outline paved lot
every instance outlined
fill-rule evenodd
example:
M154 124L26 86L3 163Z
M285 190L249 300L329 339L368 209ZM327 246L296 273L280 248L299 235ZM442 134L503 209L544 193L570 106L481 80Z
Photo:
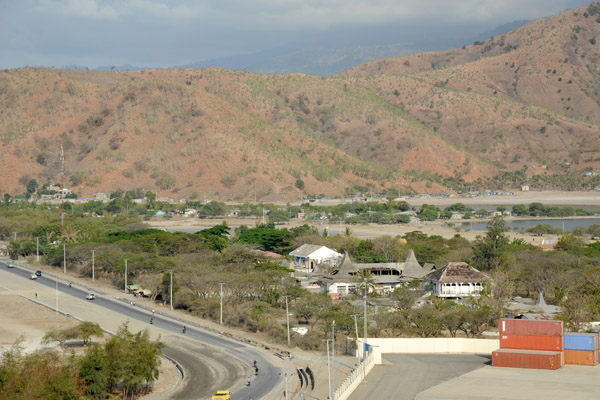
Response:
M490 357L474 355L451 355L423 354L419 355L397 354L387 354L383 356L384 365L376 366L367 377L367 382L360 385L349 400L386 399L411 400L520 400L542 399L547 400L592 400L600 399L600 366L591 367L567 365L555 371L511 368L497 368L490 365Z
M510 368L502 368L486 366L426 390L415 397L415 400L473 400L477 399L496 400L528 400L532 399L555 400L595 400L600 399L600 366L592 367L568 365L556 370L541 370Z
M482 367L489 362L491 357L477 355L415 354L383 354L384 365L375 366L372 371L368 374L366 383L362 383L351 396L350 400L386 399L405 400L412 400L419 393L446 380L457 377L468 372Z

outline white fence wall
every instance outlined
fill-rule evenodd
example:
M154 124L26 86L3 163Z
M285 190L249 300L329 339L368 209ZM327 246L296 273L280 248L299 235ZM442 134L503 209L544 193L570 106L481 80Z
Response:
M500 347L499 343L499 339L482 339L460 338L374 338L366 340L369 345L375 347L382 353L453 353L488 354ZM359 338L359 348L363 348L360 344L361 340Z
M368 375L376 363L376 357L374 351L370 351L367 355L363 371L363 367L363 362L361 362L335 391L334 398L337 400L344 400L348 399L351 394L362 381L364 376Z

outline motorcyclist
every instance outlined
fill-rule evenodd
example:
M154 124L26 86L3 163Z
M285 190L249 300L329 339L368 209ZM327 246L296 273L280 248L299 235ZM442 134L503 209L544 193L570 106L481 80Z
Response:
M250 377L248 377L247 382L247 386L250 386L251 385L251 381Z
M186 328L184 325L182 332L185 334L186 332Z
M153 318L150 319L150 324L153 324Z

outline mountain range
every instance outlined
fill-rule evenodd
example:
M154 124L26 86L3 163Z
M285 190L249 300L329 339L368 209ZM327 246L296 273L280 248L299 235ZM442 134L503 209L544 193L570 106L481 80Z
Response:
M595 4L529 23L504 34L447 51L421 53L366 62L330 77L304 74L262 74L216 68L187 68L131 71L91 71L45 68L26 68L0 71L0 156L3 172L0 181L0 191L14 194L23 192L29 179L42 183L60 181L59 151L65 148L65 184L81 195L137 188L176 198L193 198L204 195L221 200L294 200L307 193L334 195L359 188L396 189L402 192L446 190L440 178L445 177L464 182L480 182L492 176L513 171L524 171L528 174L567 174L600 169L600 133L597 119L600 114L600 43L600 4Z

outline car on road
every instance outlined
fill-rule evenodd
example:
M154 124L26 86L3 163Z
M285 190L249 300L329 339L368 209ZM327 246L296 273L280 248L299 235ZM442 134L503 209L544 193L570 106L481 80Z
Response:
M93 293L89 293L86 295L86 299L89 300L95 300L95 294Z
M7 264L7 268L15 268L15 264L11 262L8 262Z
M38 278L36 274L31 274L30 279L32 280L36 280Z
M36 276L41 277L42 275L42 271L38 270L35 272L35 274Z
M215 395L212 396L212 400L230 400L231 398L231 392L229 391L217 391Z

